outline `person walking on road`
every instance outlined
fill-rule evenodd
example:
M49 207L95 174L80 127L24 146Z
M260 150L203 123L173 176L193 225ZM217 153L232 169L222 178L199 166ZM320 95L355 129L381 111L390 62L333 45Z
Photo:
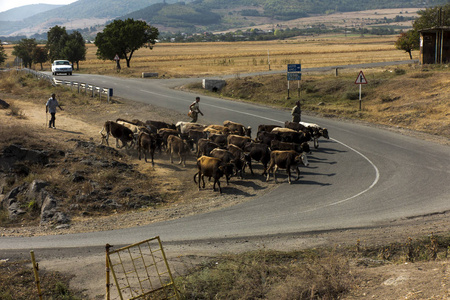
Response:
M191 122L194 123L197 121L198 117L198 113L200 113L203 117L203 114L200 109L199 107L200 97L196 97L196 100L190 105L189 110L190 108L189 115L192 119Z
M63 110L61 106L59 104L56 98L56 95L53 93L46 103L46 115L48 111L51 115L51 118L49 122L49 128L53 128L55 129L56 109L58 107L62 110Z
M297 101L296 104L297 105L293 107L291 112L292 118L292 122L299 123L301 120L301 112L300 101Z

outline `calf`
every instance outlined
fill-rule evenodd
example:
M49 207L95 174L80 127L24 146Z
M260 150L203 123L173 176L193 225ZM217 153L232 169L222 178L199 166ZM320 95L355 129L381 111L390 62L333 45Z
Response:
M215 186L218 185L219 192L222 193L219 179L224 175L224 171L225 167L220 159L206 156L202 156L197 159L197 164L198 172L194 176L194 182L196 182L196 177L198 174L198 187L200 191L200 181L204 182L203 183L203 188L205 188L205 184L204 177L209 177L214 179L213 188L214 192L216 190Z
M297 174L297 178L294 180L298 180L300 175L300 171L298 167L299 164L303 164L305 166L309 165L306 154L305 153L299 154L292 150L282 151L276 150L271 152L271 156L270 163L267 169L267 176L266 181L269 181L270 173L273 169L273 174L275 182L277 184L276 173L278 168L286 169L288 176L288 181L291 185L291 174L290 169L295 167Z
M115 139L116 137L116 148L122 148L122 147L127 146L127 143L130 142L130 146L126 148L131 148L133 145L135 137L134 136L133 132L128 128L122 125L112 121L106 121L100 133L102 137L101 145L102 143L103 145L103 141L106 141L106 143L109 147L109 135L112 135ZM123 146L119 147L118 142L120 139L122 143L122 145ZM104 132L102 131L106 131L106 135L102 133Z
M268 164L270 160L270 152L269 147L265 144L250 142L245 145L243 150L247 153L246 157L245 157L247 165L248 165L252 175L254 175L251 162L253 160L258 161L262 163L264 168L262 175L266 174L267 163Z
M186 167L186 159L187 155L190 151L190 149L188 145L184 140L179 137L174 135L170 135L167 139L167 151L170 155L170 162L173 163L173 155L174 153L178 154L178 155L180 159L179 164L183 164L184 167Z
M143 151L144 155L145 162L147 162L147 153L149 153L151 157L152 166L154 167L154 154L157 146L156 137L153 136L145 132L140 132L138 136L137 146L138 152L138 157L140 161L141 159L141 151L142 153Z

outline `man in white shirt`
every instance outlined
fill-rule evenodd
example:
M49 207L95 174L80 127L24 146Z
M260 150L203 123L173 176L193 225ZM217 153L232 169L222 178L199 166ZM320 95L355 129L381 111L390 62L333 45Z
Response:
M49 98L46 104L46 114L48 111L51 115L51 118L49 122L49 128L55 128L55 120L56 108L58 107L62 110L63 110L56 99L56 95L53 93L51 97L52 98Z

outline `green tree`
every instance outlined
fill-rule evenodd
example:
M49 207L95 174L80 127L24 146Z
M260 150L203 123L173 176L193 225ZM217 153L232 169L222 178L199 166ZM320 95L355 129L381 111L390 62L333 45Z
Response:
M36 64L40 64L41 68L42 71L43 69L43 63L47 61L48 61L48 52L46 48L37 46L34 50L33 57L33 62Z
M159 34L158 29L152 26L148 25L145 21L141 21L132 19L123 20L116 20L106 26L102 32L98 33L95 39L95 44L98 48L96 54L99 59L108 60L113 60L116 55L125 60L129 69L130 65L130 62L135 51L143 47L147 47L152 49Z
M12 54L22 59L24 65L27 67L31 68L32 66L33 60L33 56L37 47L37 43L35 39L23 39L15 46L14 46Z
M417 31L436 27L445 26L450 26L450 3L449 3L442 6L438 6L419 11L418 13L420 17L413 22L413 29Z
M84 39L80 32L76 31L69 35L61 52L62 52L63 56L73 64L76 63L77 67L77 70L79 70L79 61L86 60L86 48Z
M419 11L418 13L420 17L413 22L413 29L401 34L395 43L396 49L403 50L409 54L412 60L412 50L418 50L420 46L419 42L420 38L419 30L426 29L443 26L450 26L450 3L442 6L438 6Z
M410 30L406 32L402 32L399 37L395 43L396 48L400 50L404 50L405 52L409 53L410 59L414 59L412 57L412 50L418 50L419 48L419 35L418 31L412 30Z
M2 44L1 43L1 39L0 42L0 65L4 63L6 61L7 57L7 55Z
M47 42L46 46L49 51L48 53L50 61L53 61L59 59L68 59L64 55L63 50L67 41L69 37L66 31L65 27L53 26L47 33Z

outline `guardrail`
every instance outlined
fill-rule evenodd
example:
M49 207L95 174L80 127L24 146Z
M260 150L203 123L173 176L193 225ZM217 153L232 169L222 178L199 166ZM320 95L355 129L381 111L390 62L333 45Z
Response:
M79 82L75 81L65 80L61 80L49 75L29 69L25 68L22 69L18 69L18 71L27 72L25 73L31 74L35 77L41 80L45 80L49 81L52 85L56 86L58 85L62 85L71 89L72 92L75 88L78 93L83 93L92 97L98 97L101 102L102 96L106 96L107 101L109 104L113 95L113 88L108 88L97 86L92 84Z

